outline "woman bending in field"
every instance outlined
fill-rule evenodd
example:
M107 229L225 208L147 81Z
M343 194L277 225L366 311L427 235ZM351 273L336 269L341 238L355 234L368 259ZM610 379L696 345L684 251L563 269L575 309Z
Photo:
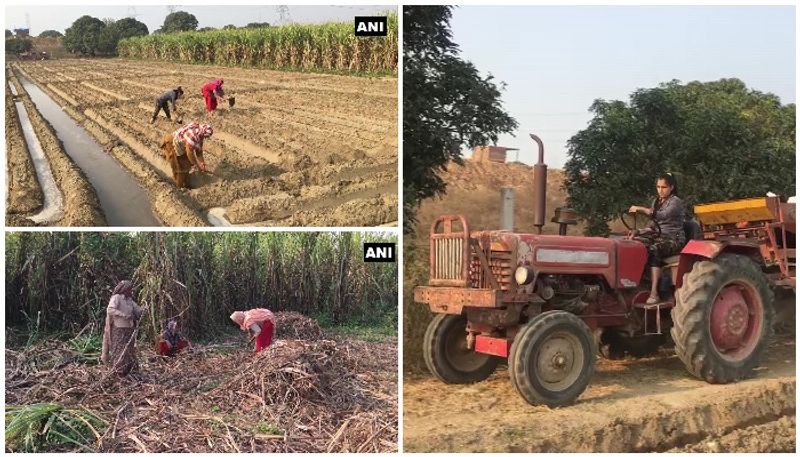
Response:
M275 332L275 318L273 313L266 309L257 308L245 312L237 311L231 314L230 318L238 325L242 331L247 331L251 332L251 341L255 338L255 352L257 353L268 347L272 344Z

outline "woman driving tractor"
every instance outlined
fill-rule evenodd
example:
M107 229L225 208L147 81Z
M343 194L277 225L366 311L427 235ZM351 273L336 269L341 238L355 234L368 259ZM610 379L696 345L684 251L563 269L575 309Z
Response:
M647 304L654 304L660 301L657 290L664 258L678 254L686 242L683 224L685 217L685 207L683 202L678 196L678 190L676 180L670 172L657 176L656 187L658 196L650 207L630 206L628 213L643 213L651 217L652 221L649 227L642 229L633 229L628 234L628 239L637 239L646 245L648 252L648 262L651 272L651 289Z

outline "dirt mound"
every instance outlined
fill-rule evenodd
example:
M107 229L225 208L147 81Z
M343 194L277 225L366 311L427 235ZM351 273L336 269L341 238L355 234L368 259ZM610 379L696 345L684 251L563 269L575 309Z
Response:
M285 312L275 312L276 338L289 338L311 340L317 340L323 338L323 332L317 321L300 313L291 311Z
M427 243L428 230L435 218L443 214L464 214L472 230L496 229L500 228L500 190L504 187L513 187L515 196L514 225L515 231L530 232L534 231L533 196L534 190L533 167L518 163L506 164L465 160L463 167L452 162L441 176L447 184L447 193L440 199L430 199L423 202L418 213L418 223L416 229L418 242ZM561 187L564 180L563 170L548 169L546 197L545 233L558 233L558 225L549 221L557 207L566 206L567 194ZM570 227L570 233L574 234L581 233L582 226Z
M670 450L669 452L690 452L694 453L707 452L721 452L758 453L775 452L796 453L796 416L787 416L771 422L733 431L729 433L708 438L696 444Z
M7 225L20 225L24 223L25 217L32 214L43 205L43 195L39 184L36 175L19 122L12 95L7 87L6 92L5 108L6 122L5 126L6 140L8 192L7 197ZM33 225L29 220L26 225Z
M90 447L97 452L390 452L396 450L397 428L396 364L385 363L379 372L366 371L360 360L378 353L396 351L390 344L373 344L367 347L346 341L278 339L267 351L254 355L240 344L198 345L178 357L170 359L159 357L151 349L139 350L139 371L125 379L118 379L104 367L71 362L57 368L65 357L52 354L68 352L54 343L20 352L6 350L6 405L54 402L70 407L81 406L97 414L107 422L107 428L98 431L100 438Z

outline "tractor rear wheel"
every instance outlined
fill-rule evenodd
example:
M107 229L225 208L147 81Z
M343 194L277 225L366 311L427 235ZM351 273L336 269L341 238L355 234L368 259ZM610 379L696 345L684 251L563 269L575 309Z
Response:
M596 354L595 344L588 326L578 317L568 312L558 310L541 313L522 327L513 342L509 358L509 371L512 383L519 394L529 403L535 405L541 404L554 407L571 403L586 389L593 373Z
M438 314L429 325L424 337L423 348L423 356L429 371L445 383L454 384L468 384L482 381L489 377L495 370L499 362L497 357L479 353L467 348L467 319L461 315Z
M772 305L773 295L766 278L759 267L747 257L733 254L723 254L715 259L696 263L691 271L684 275L683 284L676 292L676 304L672 311L673 326L672 331L676 353L691 374L712 383L726 383L749 377L761 358L771 331L774 311Z

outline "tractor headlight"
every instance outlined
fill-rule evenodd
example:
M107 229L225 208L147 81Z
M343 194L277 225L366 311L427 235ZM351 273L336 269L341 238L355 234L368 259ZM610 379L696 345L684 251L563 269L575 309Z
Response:
M526 266L521 266L516 269L514 276L517 284L521 285L525 285L529 284L534 280L535 273L532 267Z

